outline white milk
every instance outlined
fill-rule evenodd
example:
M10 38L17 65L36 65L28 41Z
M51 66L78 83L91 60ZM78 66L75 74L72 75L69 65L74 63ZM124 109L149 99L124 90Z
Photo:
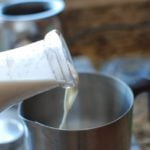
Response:
M78 92L78 87L74 86L76 87L67 87L65 91L64 102L64 111L62 120L60 124L59 129L64 129L66 124L66 120L70 109L71 109L74 102L77 96Z
M23 47L7 51L1 52L0 55L0 111L1 111L12 104L16 104L15 103L30 97L37 94L51 89L55 87L62 86L67 87L72 85L75 81L77 76L76 72L64 53L67 53L63 42L62 44L59 35L56 31L52 31L47 35L45 39Z
M74 102L76 99L78 92L78 88L79 78L78 74L75 69L74 69L72 65L69 64L69 67L72 73L72 75L74 79L74 85L72 86L66 86L65 88L64 103L64 107L63 105L64 109L63 116L61 122L59 126L59 129L65 129L66 127L66 122L68 114L74 103Z
M17 103L18 102L22 100L26 99L35 95L51 89L56 87L59 86L59 83L53 80L15 80L11 81L0 81L0 110L1 110L7 107Z
M1 110L12 104L16 103L16 102L32 96L39 93L52 88L53 88L60 85L59 84L63 82L63 81L59 83L55 78L50 68L49 63L45 54L42 50L43 50L43 41L39 41L29 46L27 46L13 50L6 51L0 53L0 110Z
M51 69L50 68L48 60L46 55L43 51L43 41L40 41L35 43L27 46L3 52L0 53L0 82L15 80L39 80L52 79L54 80L55 78Z
M64 100L64 112L62 120L59 128L61 129L65 128L65 124L67 116L76 98L78 91L77 84L78 86L78 75L76 71L72 65L70 56L68 53L67 48L63 40L58 31L52 31L46 35L44 40L39 41L23 47L7 51L1 52L0 55L0 111L1 111L8 107L21 101L43 92L47 91L58 86L66 88Z

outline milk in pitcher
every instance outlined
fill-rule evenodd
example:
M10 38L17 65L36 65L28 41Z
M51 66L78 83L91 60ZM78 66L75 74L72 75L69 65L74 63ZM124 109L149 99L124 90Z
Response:
M76 85L78 81L78 75L72 64L70 56L65 43L61 35L58 30L54 30L46 35L45 39L31 44L23 47L11 50L5 51L0 53L0 111L1 111L10 106L22 100L51 89L59 86L66 87L71 87Z

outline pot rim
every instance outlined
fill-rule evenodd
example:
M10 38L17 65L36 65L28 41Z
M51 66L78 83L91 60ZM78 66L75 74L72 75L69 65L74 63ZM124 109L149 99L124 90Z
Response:
M22 114L22 110L21 110L23 105L26 100L21 102L19 106L19 117L24 121L27 123L34 125L32 126L36 126L36 125L42 128L56 130L56 131L69 132L85 132L91 130L89 131L106 128L109 126L112 126L112 124L115 124L122 120L130 115L131 112L132 114L132 111L134 103L134 96L132 90L126 83L119 79L113 76L109 75L100 74L86 73L79 73L80 76L88 75L89 76L94 76L92 75L99 77L107 78L108 80L112 80L113 82L117 82L123 86L127 90L130 97L130 102L129 106L124 113L123 113L119 116L113 120L108 122L101 125L94 126L89 128L75 129L60 129L56 127L50 126L47 125L39 122L35 120L32 120L26 117Z
M65 4L63 0L52 0L54 1L46 0L34 0L28 1L22 0L24 1L19 2L21 1L13 1L3 4L0 5L0 20L3 21L29 21L45 19L51 17L55 16L64 10L65 6ZM14 6L15 7L17 7L17 5L22 5L24 4L38 4L45 5L49 8L47 10L31 14L21 14L17 15L13 14L13 15L6 14L4 13L4 9Z

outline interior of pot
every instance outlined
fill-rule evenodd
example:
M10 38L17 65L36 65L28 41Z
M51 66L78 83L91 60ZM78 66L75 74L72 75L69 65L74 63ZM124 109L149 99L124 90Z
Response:
M5 21L30 21L43 19L48 18L54 16L55 16L59 13L63 11L65 7L65 4L63 0L52 0L32 0L30 1L23 0L19 1L11 1L7 3L1 4L0 11L0 17Z
M4 7L2 11L4 13L2 14L9 15L27 15L31 14L40 13L47 11L52 8L50 6L48 3L49 2L41 2L43 1L39 2L33 1L34 2L30 1L32 2L25 2L10 4L9 6L9 4Z
M74 103L67 117L66 125L65 129L81 129L94 128L106 125L111 123L117 120L122 117L131 110L133 103L133 96L131 90L122 82L112 78L105 76L101 75L87 74L80 74L80 78L79 91L77 98ZM64 88L57 88L54 89L24 101L21 105L20 109L20 113L22 117L26 120L35 121L40 123L51 127L58 128L62 119L63 113Z

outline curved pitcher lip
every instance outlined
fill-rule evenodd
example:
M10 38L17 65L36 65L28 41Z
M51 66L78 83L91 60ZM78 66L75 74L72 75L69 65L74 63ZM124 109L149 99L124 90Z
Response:
M70 52L66 43L66 42L63 37L61 33L58 29L53 29L45 35L44 40L45 51L49 51L50 50L55 54L57 62L58 62L58 67L62 75L62 77L60 77L60 73L57 71L55 65L57 64L51 65L51 67L56 79L59 80L63 80L65 81L65 85L64 83L63 87L72 86L77 86L78 84L78 74L75 69L73 63ZM47 56L49 55L47 52Z
M35 125L36 126L37 124L39 128L40 127L47 129L48 131L49 129L62 132L85 132L95 130L102 128L105 128L112 125L113 124L117 123L120 120L127 116L127 114L131 112L133 107L134 101L134 96L132 91L130 87L123 81L118 78L111 75L100 74L88 73L82 73L80 74L87 75L93 75L105 77L111 79L120 83L128 90L130 97L130 101L131 101L130 105L126 111L125 112L115 119L107 123L101 124L103 125L99 125L92 127L88 128L74 129L61 129L58 127L54 127L43 124L37 121L31 120L26 118L22 116L20 112L21 112L21 106L23 102L23 101L20 103L19 108L19 115L24 121Z
M63 11L65 7L65 2L62 0L35 0L27 1L23 0L19 2L20 1L14 0L16 1L11 1L7 3L1 4L0 5L0 20L3 21L32 21L44 19L55 16L56 15ZM47 5L48 9L48 10L36 13L20 15L11 15L3 13L4 9L5 8L6 8L19 5L23 5L24 4L43 4Z

